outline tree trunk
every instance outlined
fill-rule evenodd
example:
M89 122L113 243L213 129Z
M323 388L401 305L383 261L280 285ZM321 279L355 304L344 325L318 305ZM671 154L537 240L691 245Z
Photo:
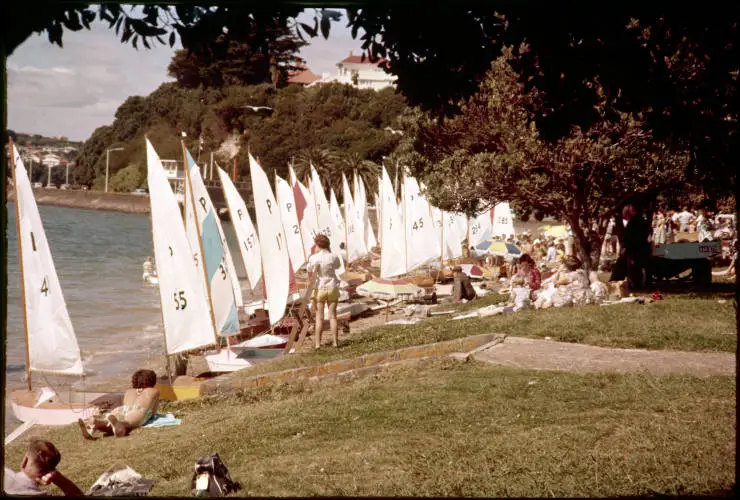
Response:
M575 237L574 245L577 256L581 262L584 269L588 272L596 269L598 265L598 257L595 265L592 256L591 247L591 242L585 231L581 224L583 223L577 218L567 218L567 220Z

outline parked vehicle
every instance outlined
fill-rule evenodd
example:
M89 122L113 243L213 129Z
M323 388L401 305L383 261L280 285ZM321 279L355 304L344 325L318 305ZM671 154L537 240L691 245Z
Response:
M34 182L33 184L33 188L43 188L43 184L40 182Z
M132 194L139 195L147 196L148 194L147 190L144 188L139 188L132 192Z

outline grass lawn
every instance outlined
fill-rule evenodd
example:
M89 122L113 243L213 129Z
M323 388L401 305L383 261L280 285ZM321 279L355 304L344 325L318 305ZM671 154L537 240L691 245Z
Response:
M60 470L86 490L108 466L119 461L156 482L152 496L188 496L193 466L198 457L217 451L235 479L243 484L243 496L379 495L386 496L480 496L503 497L648 495L652 493L701 494L728 491L735 479L735 377L702 378L536 372L480 364L438 360L387 370L376 376L339 384L291 386L254 390L226 397L171 403L164 407L184 420L179 427L137 430L128 438L84 442L77 427L32 430L5 449L6 464L18 469L28 436L43 436L55 443L63 455Z
M593 305L542 310L525 310L514 314L451 321L452 315L426 319L415 325L394 325L382 326L354 333L336 349L328 347L315 351L306 351L255 366L243 371L245 375L265 373L360 356L369 353L437 342L486 333L503 333L513 336L540 338L549 337L556 341L581 343L605 347L659 349L698 351L735 352L737 336L732 292L725 291L718 293L703 293L664 294L664 300L645 305L623 304L608 306ZM465 313L506 299L502 295L492 294L463 305L441 308L445 310L454 309L460 313Z

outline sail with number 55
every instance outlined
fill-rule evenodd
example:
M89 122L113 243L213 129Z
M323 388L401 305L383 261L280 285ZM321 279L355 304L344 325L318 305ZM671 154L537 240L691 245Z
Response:
M152 229L155 257L159 280L159 286L167 354L174 354L212 345L217 341L213 319L208 302L206 285L203 273L196 265L186 232L178 203L170 187L160 159L149 140L145 138L147 153L147 179L150 196Z
M263 260L263 273L266 292L268 300L267 307L271 326L277 323L284 315L289 292L289 256L286 239L284 233L279 208L266 175L262 168L250 154L249 159L254 202L261 252Z

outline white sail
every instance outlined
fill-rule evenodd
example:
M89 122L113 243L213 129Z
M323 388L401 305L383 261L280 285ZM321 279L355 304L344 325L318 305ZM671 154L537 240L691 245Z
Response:
M217 167L226 202L241 252L243 262L250 286L254 289L262 276L262 263L260 251L260 242L244 201L226 172L219 167Z
M515 232L513 222L513 217L508 202L503 202L495 205L493 213L493 220L492 237L503 237L504 239L510 236L515 236Z
M152 228L155 258L157 267L167 353L173 354L211 345L217 341L206 293L206 284L202 270L197 267L185 231L179 205L170 187L159 157L150 142L146 139L148 173L147 178L150 196Z
M298 270L307 261L302 238L301 230L298 219L296 203L293 190L288 182L276 175L276 193L278 202L280 207L280 211L283 228L287 241L288 250L292 267L294 272Z
M25 311L30 370L44 372L77 375L84 374L79 347L62 292L51 253L30 182L18 150L14 145L12 151L15 163L15 174L16 196L20 237L18 241L22 258L22 274L25 302Z
M363 208L359 211L362 215L363 219L364 239L367 250L377 247L379 243L375 235L369 216L369 209L366 189L361 177L358 177L360 190L359 191L361 196ZM378 209L376 203L376 215L378 222L380 219Z
M318 227L318 232L327 235L331 241L334 237L332 232L333 224L330 212L330 207L325 194L321 181L317 172L313 166L311 166L311 194L313 195Z
M417 181L412 177L404 177L404 195L406 254L406 260L407 272L412 270L434 259L439 259L441 254L439 233L435 230L428 204L422 195Z
M382 189L383 182L382 181L382 177L378 177L378 191L376 197L376 211L378 226L378 241L382 246L382 230L383 226L382 209L383 202Z
M217 333L224 336L236 334L240 331L238 319L237 306L242 304L240 287L226 239L216 212L202 178L199 168L190 154L186 149L186 154L189 170L189 185L192 189L192 196L185 200L187 206L197 218L197 228L201 233L193 232L188 226L188 236L192 250L202 249L210 294L210 302L213 306ZM239 292L238 297L234 294L237 288Z
M465 228L466 224L466 219L464 215L447 212L442 211L444 223L444 259L453 259L462 257L463 253L462 245L462 241L467 236L462 232L461 228Z
M469 237L468 248L473 247L491 238L492 237L491 210L486 210L473 219L470 220Z
M303 185L299 180L294 187L294 193L298 203L298 197L302 198L303 210L301 221L300 220L304 250L307 257L311 255L311 252L314 245L314 239L319 233L314 199L309 189ZM296 191L296 185L298 189Z
M332 223L334 237L332 239L332 246L335 252L340 253L345 261L347 260L347 256L346 251L347 247L347 243L345 227L345 222L335 194L333 189L330 189L330 212ZM344 250L339 246L343 244Z
M383 235L381 251L381 278L387 278L397 276L406 273L404 235L402 222L392 184L384 167L381 187L382 219Z
M275 324L284 316L289 292L289 255L280 215L280 210L274 196L267 177L262 168L250 154L249 159L255 209L255 213L260 240L260 245L263 262L263 276L268 303L267 307L271 326Z
M355 202L350 191L346 177L342 174L345 215L347 238L347 248L348 262L353 262L367 254L367 250L365 247L363 218L364 210L360 211L359 207L355 207Z

